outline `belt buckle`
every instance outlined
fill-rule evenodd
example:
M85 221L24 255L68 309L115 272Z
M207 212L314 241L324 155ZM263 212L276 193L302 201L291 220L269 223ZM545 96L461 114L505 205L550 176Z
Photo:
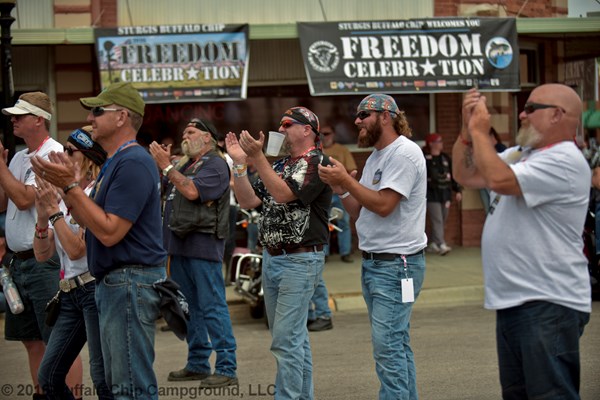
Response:
M71 286L69 280L67 279L61 279L59 282L59 286L60 290L66 293L67 293L71 290Z

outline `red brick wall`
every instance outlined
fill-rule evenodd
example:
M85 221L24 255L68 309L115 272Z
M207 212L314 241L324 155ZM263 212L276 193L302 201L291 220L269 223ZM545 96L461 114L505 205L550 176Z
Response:
M436 0L434 7L434 16L457 16L459 12L459 5L473 5L484 4L497 5L504 10L498 10L502 13L497 16L516 16L520 11L520 17L553 17L568 16L568 11L566 7L567 2L543 0L529 0L525 6L526 0L507 0L500 2L495 1L467 0Z

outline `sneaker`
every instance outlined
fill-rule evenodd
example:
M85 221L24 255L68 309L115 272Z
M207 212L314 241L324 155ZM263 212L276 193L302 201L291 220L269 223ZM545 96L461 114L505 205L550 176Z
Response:
M198 373L190 371L185 368L177 371L173 371L169 373L168 377L168 381L184 381L199 380L201 381L208 378L209 374L202 373Z
M222 375L216 374L212 374L201 381L199 386L202 388L214 388L225 387L229 386L238 385L238 379L235 377L230 377Z
M437 254L440 253L440 248L437 244L432 242L427 246L427 250L426 251L428 252Z
M308 330L314 332L329 330L333 328L333 326L331 318L328 318L320 317L318 318L308 325Z
M345 255L341 256L341 261L345 263L353 263L354 261L354 260L351 255Z
M439 246L440 250L439 254L442 256L443 256L449 253L452 249L452 248L448 246L444 243Z

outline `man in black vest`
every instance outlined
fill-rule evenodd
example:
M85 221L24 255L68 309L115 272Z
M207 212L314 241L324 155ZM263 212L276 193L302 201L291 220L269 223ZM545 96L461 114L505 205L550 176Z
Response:
M213 124L204 119L192 119L187 125L183 133L182 149L184 156L174 168L170 161L170 146L165 148L154 141L150 146L149 151L162 172L167 188L163 223L164 245L169 255L171 276L180 286L189 303L190 320L188 326L188 358L186 366L180 370L171 372L168 377L169 381L201 380L200 387L211 388L237 384L236 346L229 313L226 302L222 266L225 240L228 233L230 182L229 168L217 146L217 132ZM216 352L215 370L212 375L209 360L212 351Z

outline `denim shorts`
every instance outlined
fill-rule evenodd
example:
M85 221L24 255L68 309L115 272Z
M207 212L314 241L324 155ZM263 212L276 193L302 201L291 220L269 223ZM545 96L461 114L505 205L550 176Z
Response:
M7 310L5 322L5 339L12 341L29 341L42 340L47 344L52 329L45 324L45 309L47 302L59 291L60 269L59 257L55 254L52 258L44 262L37 262L35 258L23 260L13 257L9 268L14 282L18 290L25 307L23 312L16 315Z

